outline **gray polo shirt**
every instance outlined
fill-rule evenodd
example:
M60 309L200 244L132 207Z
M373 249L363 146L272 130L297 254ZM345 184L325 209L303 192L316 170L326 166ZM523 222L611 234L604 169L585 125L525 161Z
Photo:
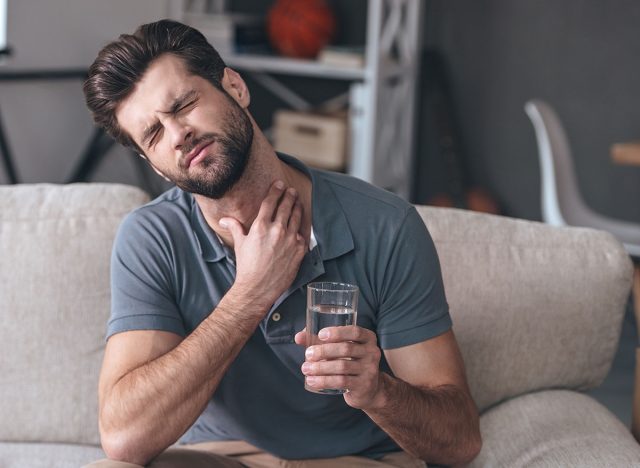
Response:
M317 245L305 255L297 276L290 288L279 298L229 368L204 412L180 441L186 443L216 440L244 440L278 456L288 459L331 457L356 454L375 458L399 449L396 443L363 412L347 406L342 396L322 395L304 390L304 379L300 368L304 360L304 350L293 342L294 334L305 326L305 286L312 281L336 281L355 284L361 288L357 324L375 331L382 349L398 348L424 341L447 331L451 326L437 255L432 241L420 217L411 205L389 193L350 176L311 169L291 157L279 155L282 160L308 175L312 182L312 221ZM184 337L192 332L212 311L233 283L235 276L234 255L209 228L193 196L175 188L128 215L119 229L112 254L112 312L106 337L122 331L148 329L172 332ZM391 372L383 357L381 369Z

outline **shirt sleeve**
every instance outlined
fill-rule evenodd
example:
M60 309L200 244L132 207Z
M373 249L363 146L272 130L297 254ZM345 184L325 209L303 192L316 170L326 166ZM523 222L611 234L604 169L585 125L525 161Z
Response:
M402 347L424 341L444 333L451 328L452 323L446 298L438 256L432 239L424 223L414 207L409 206L398 229L389 255L380 260L385 261L378 315L377 332L381 347L387 349Z
M133 330L161 330L175 333L185 337L185 326L175 300L175 279L171 265L173 264L170 236L159 218L150 213L145 213L143 209L134 211L126 217L119 229L115 239L111 260L111 314L107 327L107 339L115 333Z

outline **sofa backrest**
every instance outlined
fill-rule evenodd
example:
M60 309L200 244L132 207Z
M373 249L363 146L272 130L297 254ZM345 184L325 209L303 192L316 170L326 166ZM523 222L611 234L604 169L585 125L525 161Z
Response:
M97 383L103 353L105 327L110 308L109 267L111 248L116 230L125 213L149 199L141 190L123 185L95 184L43 185L0 186L0 441L68 442L99 444L97 417Z
M538 223L449 209L417 207L433 237L440 257L448 300L474 398L481 409L513 396L544 388L588 389L600 383L608 371L617 345L624 308L630 286L632 267L621 245L606 233L585 229L551 227ZM149 199L140 189L122 185L93 183L62 186L44 184L0 187L0 409L0 441L30 441L98 444L97 401L97 382L103 354L105 326L109 313L109 259L114 236L123 215Z
M455 333L464 358L472 395L481 410L508 398L536 390L555 388L585 390L599 385L608 372L616 350L633 271L631 261L620 243L607 233L583 228L558 228L535 222L445 208L417 207L433 238L439 255Z

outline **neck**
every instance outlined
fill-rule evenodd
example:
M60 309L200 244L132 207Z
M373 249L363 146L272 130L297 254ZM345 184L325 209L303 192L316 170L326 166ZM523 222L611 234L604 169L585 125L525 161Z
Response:
M286 187L291 187L297 190L303 209L303 213L300 233L309 243L311 224L311 183L307 176L281 161L270 144L254 123L254 138L248 164L242 177L222 199L212 199L198 195L194 195L207 223L227 245L233 247L233 240L229 232L219 226L219 219L226 217L234 218L242 224L247 234L259 211L262 202L272 184L277 180L282 180Z

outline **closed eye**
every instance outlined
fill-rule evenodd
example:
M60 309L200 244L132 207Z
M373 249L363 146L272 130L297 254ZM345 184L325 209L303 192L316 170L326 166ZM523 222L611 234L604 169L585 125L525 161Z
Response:
M141 137L141 146L148 148L152 145L152 140L154 140L158 134L162 126L161 122L156 121L155 123L146 129L144 131Z
M161 131L161 129L157 129L152 135L148 142L148 147L151 148L156 142L159 135Z
M198 97L198 93L194 90L190 90L180 96L174 100L167 113L176 115L175 114L187 108L192 105L197 101Z
M191 107L196 104L197 99L195 99L191 101L180 107L177 111L178 112L180 112L187 109Z
M169 110L162 112L166 114L175 115L189 110L195 106L199 97L197 91L191 90L178 97L172 104ZM158 142L158 136L161 135L163 125L157 122L152 126L150 127L143 133L142 142L148 149Z

